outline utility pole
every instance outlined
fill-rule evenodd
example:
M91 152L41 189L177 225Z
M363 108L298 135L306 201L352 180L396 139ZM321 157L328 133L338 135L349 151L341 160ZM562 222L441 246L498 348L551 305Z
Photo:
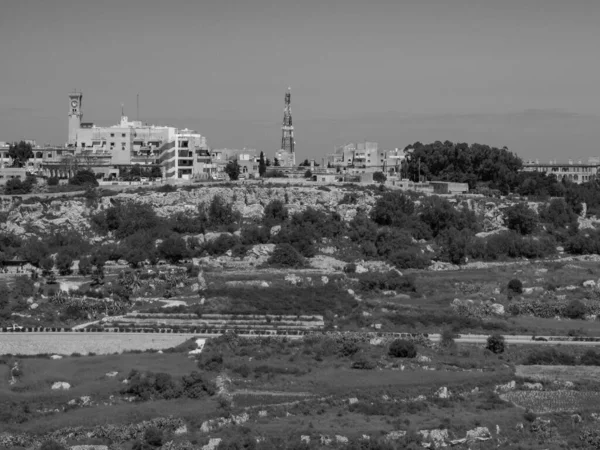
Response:
M418 159L418 180L419 184L421 182L421 178L419 177L421 177L420 164L420 156Z
M139 121L139 93L137 94L136 103L136 121Z

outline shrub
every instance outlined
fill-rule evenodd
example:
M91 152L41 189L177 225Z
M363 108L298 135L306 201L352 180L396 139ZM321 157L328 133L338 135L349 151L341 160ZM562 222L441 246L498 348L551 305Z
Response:
M340 347L338 351L339 355L343 357L350 357L356 354L360 349L360 348L356 342L348 340L344 340Z
M93 171L89 170L79 170L74 176L69 179L69 185L75 185L80 186L87 185L98 186L98 182L96 176Z
M389 350L389 355L393 357L400 358L412 358L416 357L417 353L415 345L410 341L400 339L396 339L391 343Z
M344 272L348 274L351 274L356 273L356 269L357 267L355 263L349 263L344 266Z
M465 263L468 253L468 246L474 236L470 230L464 229L460 231L454 228L442 230L438 235L437 240L442 249L441 256L450 263L459 265Z
M524 420L530 423L533 423L537 417L536 414L531 411L526 411L523 415Z
M235 236L227 233L224 233L215 239L209 242L205 245L205 249L209 255L214 256L224 255L228 251L232 249L240 243L239 239Z
M233 209L233 203L226 203L220 196L214 196L206 211L208 215L208 226L212 229L219 229L235 227L235 225L241 220L241 214ZM204 211L201 207L199 212L203 213Z
M373 173L373 181L382 184L386 182L387 178L387 177L383 172L379 171Z
M593 349L589 349L581 356L580 360L580 364L584 365L599 366L600 366L600 354L596 353Z
M158 447L162 446L163 440L163 432L156 427L152 427L147 429L144 435L144 439L146 443L154 447Z
M495 334L488 337L486 344L486 349L487 349L496 354L504 353L505 347L505 338L501 335Z
M398 191L386 192L381 198L380 197L377 201L371 212L371 219L379 225L388 226L402 226L406 221L406 217L412 215L415 209L414 203L408 196L401 192Z
M353 362L351 366L351 368L355 369L364 370L372 370L376 368L377 367L376 363L372 361L365 358L359 358L358 360Z
M40 450L66 450L66 447L56 441L50 440L51 441L46 441L41 445Z
M550 201L548 207L541 210L540 213L540 219L556 228L562 228L577 229L577 215L569 205L565 202L563 198L558 198Z
M268 260L268 264L274 266L295 268L302 267L305 265L304 257L292 246L289 244L283 243L285 244L278 244L275 249L273 253Z
M386 259L397 268L402 269L424 269L431 265L431 260L421 252L419 248L415 247L412 247L407 249L394 251Z
M360 274L358 275L359 283L359 289L363 291L391 290L398 291L416 292L416 287L414 277L410 276L403 276L397 270L392 270L387 272L375 272Z
M156 192L161 192L168 193L177 191L177 186L169 184L164 184L156 189Z
M574 319L583 319L587 313L587 309L585 305L579 300L575 299L570 302L566 307L564 311L564 315L569 318Z
M479 231L479 222L474 212L466 208L457 209L446 199L436 196L431 196L423 199L422 211L420 218L430 229L433 236L435 237L443 231L453 228L459 231L466 229L472 230L474 232Z
M30 277L25 275L21 275L14 278L13 288L11 292L13 296L17 299L27 298L34 295L35 287L35 283Z
M509 281L508 286L509 293L520 294L523 292L523 286L522 282L518 279L513 279Z
M57 177L49 177L47 180L47 185L50 186L57 186L59 183L59 178Z

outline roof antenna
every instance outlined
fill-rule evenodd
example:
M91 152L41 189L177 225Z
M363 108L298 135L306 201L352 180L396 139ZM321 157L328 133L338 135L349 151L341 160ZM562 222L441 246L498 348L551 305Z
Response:
M124 115L124 103L121 103L121 110L122 108L121 117L125 116Z

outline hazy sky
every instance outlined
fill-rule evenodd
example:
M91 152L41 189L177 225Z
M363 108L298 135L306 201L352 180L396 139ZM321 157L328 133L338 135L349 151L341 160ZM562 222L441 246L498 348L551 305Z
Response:
M356 140L378 141L385 148L402 147L416 141L449 140L508 147L525 158L584 158L600 154L600 57L600 0L97 0L2 0L0 7L0 142L28 138L60 144L67 140L68 92L76 88L84 92L84 120L107 126L118 121L122 101L129 117L135 117L136 94L140 94L140 120L192 128L207 136L211 147L253 147L271 154L279 148L284 92L291 85L298 160L332 151L334 145Z

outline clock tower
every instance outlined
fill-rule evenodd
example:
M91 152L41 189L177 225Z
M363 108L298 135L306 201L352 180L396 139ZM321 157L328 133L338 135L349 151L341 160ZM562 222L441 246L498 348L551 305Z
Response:
M69 94L68 135L68 139L67 144L76 145L77 143L77 135L79 130L81 126L82 114L82 93L73 92Z

